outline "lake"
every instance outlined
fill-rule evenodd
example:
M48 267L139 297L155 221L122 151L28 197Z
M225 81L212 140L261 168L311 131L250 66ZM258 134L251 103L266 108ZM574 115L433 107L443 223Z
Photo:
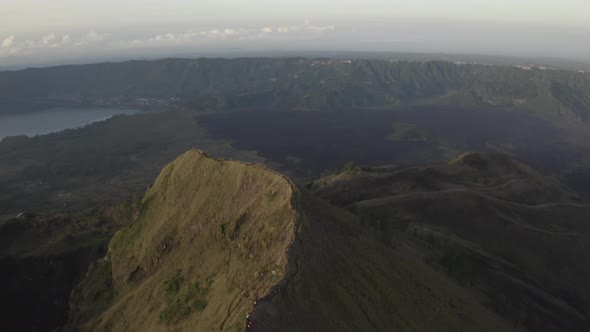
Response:
M21 114L0 115L0 140L8 136L25 135L32 136L61 131L65 129L77 128L94 122L103 121L117 115L123 115L134 114L141 111L136 109L120 108L54 108L43 111Z

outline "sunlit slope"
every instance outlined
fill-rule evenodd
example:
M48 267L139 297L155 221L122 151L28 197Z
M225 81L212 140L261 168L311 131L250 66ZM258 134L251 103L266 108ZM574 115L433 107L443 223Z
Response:
M141 214L132 226L117 233L111 242L109 255L112 268L113 285L116 296L113 304L101 316L85 326L87 330L112 331L184 330L195 331L236 330L242 326L254 300L265 295L283 278L287 257L287 251L294 238L297 216L292 204L296 193L289 180L262 167L243 163L215 160L193 150L183 155L164 169L144 198Z

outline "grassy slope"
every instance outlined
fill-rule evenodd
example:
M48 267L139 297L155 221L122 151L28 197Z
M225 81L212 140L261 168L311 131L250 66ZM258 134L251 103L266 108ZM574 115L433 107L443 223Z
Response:
M166 330L181 329L194 331L235 330L240 328L256 297L264 296L282 278L287 261L286 252L293 239L297 215L291 204L295 191L287 179L259 166L214 160L193 149L165 168L145 197L141 214L132 226L117 233L110 244L113 283L116 294L114 304L96 320L85 328L92 330Z

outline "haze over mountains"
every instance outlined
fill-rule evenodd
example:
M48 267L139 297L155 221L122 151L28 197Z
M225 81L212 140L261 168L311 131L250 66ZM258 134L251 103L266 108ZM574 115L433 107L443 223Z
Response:
M65 0L55 0L49 3L32 0L7 3L0 15L0 65L19 65L23 66L98 62L108 60L150 59L183 56L189 57L208 56L246 56L254 53L279 56L281 52L295 52L300 56L309 51L369 51L504 55L531 57L541 56L585 60L590 56L590 49L586 41L590 28L586 14L590 9L587 3L581 0L544 1L520 0L516 2L507 0L485 1L448 0L443 4L436 0L406 1L367 0L362 3L344 0L325 0L321 2L306 0L283 0L279 6L266 0L253 0L247 6L237 0L220 0L216 2L194 2L182 0L172 0L162 3L155 0L129 0L122 4L111 1L76 3Z

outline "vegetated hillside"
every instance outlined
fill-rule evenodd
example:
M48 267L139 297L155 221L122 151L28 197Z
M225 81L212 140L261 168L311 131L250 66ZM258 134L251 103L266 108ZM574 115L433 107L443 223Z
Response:
M531 331L588 331L590 316L590 259L588 253L590 242L590 206L553 179L544 177L505 155L469 153L443 166L402 170L382 169L367 169L351 166L339 174L315 181L308 186L320 196L358 215L368 227L374 229L387 242L395 246L400 236L422 244L428 251L427 260L431 266L437 267L468 289L482 294L491 308L516 326L524 327Z
M297 192L289 180L260 166L212 159L195 150L191 150L164 168L162 172L143 200L141 213L131 226L117 233L111 241L107 259L99 263L74 293L72 326L94 317L86 301L94 302L98 294L114 291L116 295L113 302L99 297L96 306L109 308L84 328L91 330L128 331L180 329L190 331L236 330L242 327L255 299L269 294L285 275L288 250L295 237L298 215L294 202Z
M527 70L514 67L475 65L458 65L447 62L412 62L377 60L345 60L290 58L283 59L261 58L241 58L237 59L173 59L46 68L0 73L0 112L37 109L40 102L85 103L127 101L137 98L181 98L187 106L205 110L260 108L311 110L330 110L365 107L388 107L407 104L438 102L466 105L484 105L517 107L542 114L587 120L590 103L590 75L576 72L537 69Z
M73 293L70 328L80 327L84 330L109 331L135 330L244 331L248 313L253 324L252 331L343 331L374 330L507 331L521 328L496 314L474 293L426 262L426 249L401 235L394 246L369 228L363 226L355 215L330 205L297 188L285 177L257 165L211 159L199 151L191 150L166 167L144 198L140 214L131 226L117 233L111 241L107 258L97 263ZM100 294L115 294L113 299Z

